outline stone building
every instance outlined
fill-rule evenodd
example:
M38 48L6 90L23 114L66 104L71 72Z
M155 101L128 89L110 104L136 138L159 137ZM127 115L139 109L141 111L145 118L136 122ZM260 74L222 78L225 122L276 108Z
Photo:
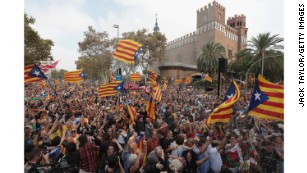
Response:
M245 48L247 40L246 15L236 15L227 19L225 23L225 15L226 9L216 1L214 1L197 10L197 23L196 30L183 36L171 41L166 44L165 56L159 61L159 63L160 79L167 79L169 83L173 83L176 79L180 79L184 78L188 75L198 72L197 67L197 57L201 54L201 50L204 45L211 41L212 42L219 43L225 47L227 61L231 61L233 59L236 52Z

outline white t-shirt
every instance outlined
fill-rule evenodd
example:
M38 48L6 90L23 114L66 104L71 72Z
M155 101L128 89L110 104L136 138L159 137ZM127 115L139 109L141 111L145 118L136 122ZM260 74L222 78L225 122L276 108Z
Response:
M220 153L218 152L216 147L212 147L211 143L208 147L208 151L209 159L210 167L213 171L217 173L221 171L221 168L223 164L222 161Z

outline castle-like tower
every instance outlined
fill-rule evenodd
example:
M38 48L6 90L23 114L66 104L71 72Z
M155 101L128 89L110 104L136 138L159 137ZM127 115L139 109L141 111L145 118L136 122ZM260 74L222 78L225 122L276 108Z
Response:
M219 43L224 46L226 53L226 57L229 61L233 60L236 52L245 48L246 46L247 39L246 16L242 14L243 15L236 15L233 17L229 17L226 24L225 21L226 17L225 16L226 9L216 1L213 2L197 10L197 18L196 31L183 36L171 41L166 44L166 50L164 58L160 62L159 68L161 78L166 77L175 79L182 78L194 72L197 72L197 58L201 53L202 47L209 42Z

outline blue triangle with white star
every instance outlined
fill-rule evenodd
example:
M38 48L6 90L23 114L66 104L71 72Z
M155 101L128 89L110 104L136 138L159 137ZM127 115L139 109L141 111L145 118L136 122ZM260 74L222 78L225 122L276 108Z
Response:
M45 75L37 65L35 64L31 70L28 74L28 76L35 77L43 79L47 79L47 77Z
M233 97L234 96L236 91L235 92L235 87L233 81L229 88L224 98L223 102L224 102L229 99Z
M260 90L259 85L257 77L255 80L255 84L254 91L253 91L249 106L248 111L248 112L252 110L257 107L257 106L261 104L269 99L267 95Z
M85 74L84 76L83 70L80 74L80 77L83 78L84 78Z
M119 83L119 85L117 85L114 89L120 92L123 92L124 86L124 82L120 82L122 83Z

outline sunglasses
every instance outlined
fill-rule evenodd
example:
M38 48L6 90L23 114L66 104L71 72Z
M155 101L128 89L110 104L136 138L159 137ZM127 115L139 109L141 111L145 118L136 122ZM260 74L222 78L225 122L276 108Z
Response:
M70 132L72 133L76 133L76 131L74 130L72 131Z

